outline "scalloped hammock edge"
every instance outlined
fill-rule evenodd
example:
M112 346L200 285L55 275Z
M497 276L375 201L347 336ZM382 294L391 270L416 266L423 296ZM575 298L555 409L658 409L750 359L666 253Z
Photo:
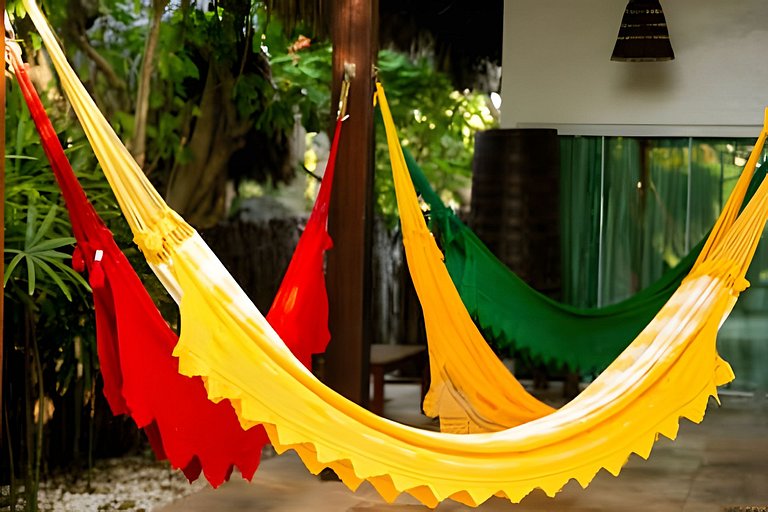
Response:
M712 334L732 302L724 280L705 274L687 281L681 294L698 297L698 306L712 296L721 296L709 306L690 311L683 321L699 341L684 347L666 346L658 349L666 353L664 376L641 391L616 384L624 379L623 372L606 372L589 387L596 392L601 387L607 403L624 405L616 409L624 428L607 419L608 433L598 424L593 428L579 427L580 420L588 420L576 403L580 398L549 416L506 431L489 434L455 435L416 431L370 414L316 382L312 376L295 373L282 354L274 353L266 346L256 369L234 348L221 349L215 358L200 354L200 345L213 344L220 346L240 337L238 330L252 328L251 322L212 325L184 311L201 311L198 301L209 302L208 294L194 285L194 276L179 268L185 293L182 303L182 328L207 338L208 342L182 336L175 353L180 356L182 374L203 375L211 400L230 399L244 428L262 423L279 454L293 448L313 474L330 466L352 490L367 479L386 500L391 502L403 491L432 507L449 498L474 507L496 494L517 503L537 486L552 497L571 479L575 479L585 488L602 466L616 476L632 452L647 459L658 434L675 439L680 416L697 423L702 420L709 396L717 396L716 387L734 378L729 366L716 355ZM576 432L564 439L549 439L548 432L557 432L563 422ZM270 375L281 380L281 385L263 381L247 383L253 374ZM664 318L649 326L648 337L654 338L664 330ZM180 252L197 250L198 241L188 240ZM636 354L624 354L617 362L624 365L636 358ZM268 402L292 403L291 407L279 411ZM286 381L279 374L280 368L288 369L294 378ZM652 359L647 351L640 354L638 359ZM674 393L679 400L666 400L667 393ZM446 475L447 467L454 467L457 473ZM676 308L686 307L686 301L677 301ZM565 422L552 421L566 415Z
M157 219L171 219L159 248L145 257L164 263L181 292L182 334L175 350L182 374L202 376L212 401L231 400L243 428L262 423L277 450L295 449L311 472L330 465L351 489L367 479L388 502L404 491L431 507L448 498L474 506L495 495L517 502L537 487L552 497L571 478L586 486L601 467L616 475L632 452L647 457L659 433L674 439L680 417L701 422L709 396L716 396L716 387L734 378L729 366L715 352L716 331L747 284L743 276L765 222L768 191L764 183L736 221L726 227L723 235L639 336L585 391L558 411L516 427L492 433L460 435L421 431L374 415L327 388L297 361L198 235L164 204L93 104L66 61L35 2L23 0L61 77L63 86L84 127L134 232L151 231ZM755 149L764 143L764 131Z

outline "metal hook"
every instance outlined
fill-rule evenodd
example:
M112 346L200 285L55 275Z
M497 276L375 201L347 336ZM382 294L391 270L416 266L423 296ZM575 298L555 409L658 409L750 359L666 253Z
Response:
M353 63L344 62L344 77L340 93L339 104L337 112L337 119L341 119L345 117L346 113L351 79L355 77L356 65Z
M349 91L350 87L350 81L345 77L342 83L340 94L338 111L337 112L337 120L345 117L347 108Z

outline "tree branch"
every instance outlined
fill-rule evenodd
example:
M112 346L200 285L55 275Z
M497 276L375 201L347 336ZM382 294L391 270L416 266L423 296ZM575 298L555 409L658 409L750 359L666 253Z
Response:
M151 84L151 78L154 67L154 59L160 32L162 15L169 0L154 0L152 7L152 20L145 47L137 94L134 122L134 134L132 148L132 153L139 166L143 168L146 158L147 125Z
M94 62L97 67L105 76L108 82L112 87L123 90L127 89L127 85L116 73L108 61L97 52L90 44L85 33L77 33L73 39L78 48L82 51Z

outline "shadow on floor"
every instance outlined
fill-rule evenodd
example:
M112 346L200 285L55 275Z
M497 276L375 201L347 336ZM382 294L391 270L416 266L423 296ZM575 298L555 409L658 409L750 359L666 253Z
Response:
M517 505L495 497L475 509L453 502L444 502L435 510L442 512L473 510L487 511L542 512L546 511L579 512L613 511L632 512L710 512L768 510L768 482L768 402L764 395L757 400L749 394L725 394L720 407L712 399L703 423L696 425L683 419L677 440L659 439L648 461L633 455L618 478L602 470L585 491L573 480L554 498L549 498L536 490ZM265 460L250 484L235 478L217 490L206 489L160 509L164 512L230 511L245 512L342 512L412 512L429 510L408 496L402 496L393 504L384 503L369 484L365 483L354 493L339 482L324 481L308 472L293 452ZM386 416L416 426L435 429L434 423L418 413L419 386L399 385L387 387Z

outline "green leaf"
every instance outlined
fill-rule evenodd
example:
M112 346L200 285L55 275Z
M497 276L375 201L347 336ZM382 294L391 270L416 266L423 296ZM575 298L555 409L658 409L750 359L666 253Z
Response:
M39 256L38 252L47 251L61 247L69 246L75 243L77 241L71 237L60 237L43 241L27 249L29 253L33 253Z
M46 215L39 229L38 229L29 245L33 246L39 242L43 237L47 235L54 220L56 216L57 205L52 205L50 209Z
M14 2L13 10L14 18L22 19L22 18L26 17L26 10L21 2Z
M15 269L18 264L25 256L23 253L19 253L13 258L6 269L5 268L3 286L6 286ZM10 252L7 248L5 252Z
M39 34L30 31L29 36L30 40L32 44L32 46L35 52L39 52L42 47L42 39Z
M65 366L58 372L58 384L57 388L60 396L64 396L68 390L73 377L75 374L75 370L76 366L72 364Z
M34 294L35 289L36 279L35 267L34 263L30 257L27 257L26 260L27 265L27 269L28 293L30 296Z
M42 251L36 251L35 255L42 258L50 260L66 260L70 259L73 255L58 251L50 250L46 250Z
M59 288L61 291L70 302L72 301L72 297L69 289L63 281L58 275L46 262L39 258L33 257L35 263L38 267L42 269L44 273L48 275Z
M92 290L88 283L81 274L77 272L71 267L59 261L52 261L51 263L70 278L73 281L77 283L86 291L90 293Z
M27 211L27 222L25 228L25 246L27 247L31 245L34 238L34 233L37 215L37 208L33 204L29 204Z

